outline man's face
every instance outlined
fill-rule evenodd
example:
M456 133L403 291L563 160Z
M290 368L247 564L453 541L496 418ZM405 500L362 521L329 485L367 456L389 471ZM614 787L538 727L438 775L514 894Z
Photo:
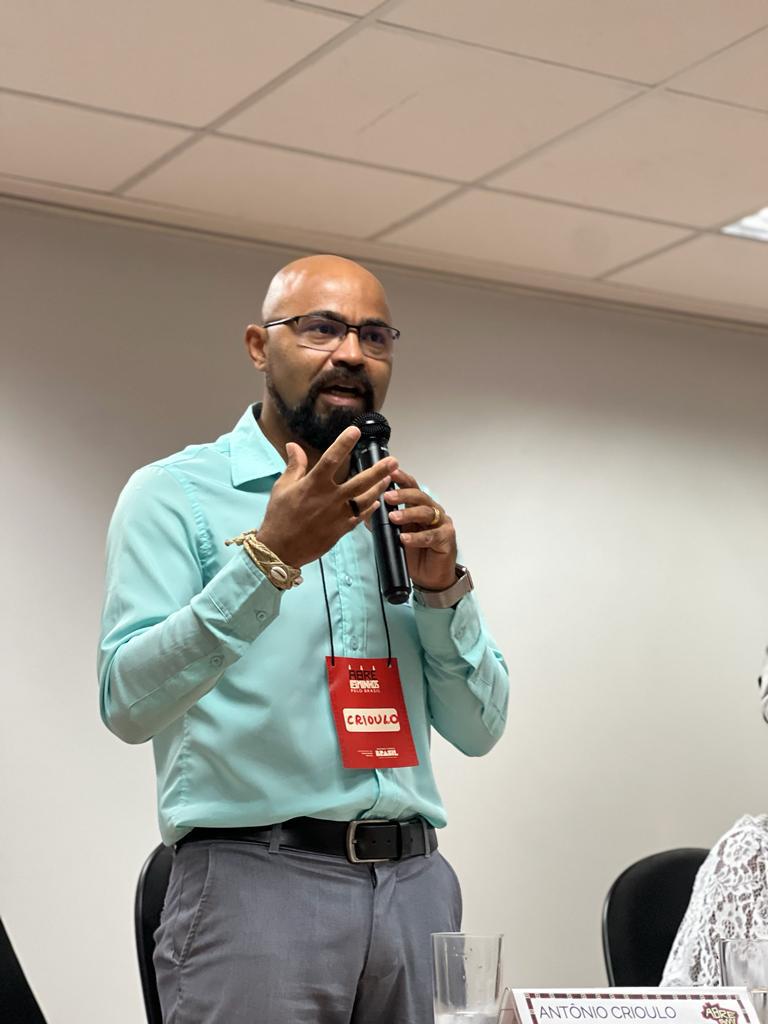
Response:
M375 358L363 351L356 332L349 331L334 350L324 351L304 345L295 325L287 324L269 328L263 338L263 362L268 396L291 435L316 451L324 451L360 413L379 409L384 401L392 370L391 357ZM338 261L294 274L288 274L285 286L266 311L267 321L318 312L354 325L375 321L392 324L382 286L366 271L349 261Z

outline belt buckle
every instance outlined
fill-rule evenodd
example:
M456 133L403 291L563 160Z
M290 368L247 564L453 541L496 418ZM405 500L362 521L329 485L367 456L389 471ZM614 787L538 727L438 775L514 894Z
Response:
M392 858L385 857L381 858L359 858L355 852L356 835L358 827L362 825L381 824L390 824L390 819L360 819L348 822L346 837L346 852L347 858L350 863L381 863L390 861Z

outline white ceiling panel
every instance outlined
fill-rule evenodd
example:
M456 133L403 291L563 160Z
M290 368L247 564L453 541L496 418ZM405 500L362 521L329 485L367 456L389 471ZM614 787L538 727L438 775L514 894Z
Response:
M0 86L49 95L99 106L192 125L206 124L349 25L348 20L320 11L315 12L257 0L221 0L214 6L177 0L138 0L129 4L108 0L80 0L76 3L32 3L27 0L9 0L4 5L3 29L0 35Z
M688 71L670 83L670 87L721 100L768 110L768 30L765 30Z
M611 281L683 296L696 297L711 301L768 309L768 245L760 242L707 234L610 277Z
M705 227L725 222L768 204L768 115L669 93L652 93L587 127L492 180L493 186L654 218Z
M635 87L586 73L379 28L361 32L223 126L221 130L252 138L326 152L363 161L470 181L632 95Z
M409 175L361 167L323 158L292 153L208 136L131 189L128 195L239 218L243 224L254 223L285 225L359 238L373 233L395 220L411 213L446 193L451 187Z
M421 249L455 254L486 261L529 267L584 277L597 276L613 267L685 237L685 231L600 213L578 210L538 201L476 190L471 190L407 225L383 235L380 241Z
M423 0L398 6L385 20L459 39L644 82L655 83L754 30L768 24L768 6L764 0L743 0L725 5L723 0L532 0L476 0L465 3L442 0Z
M108 190L187 137L189 133L178 129L135 121L124 117L91 112L56 103L0 94L0 172L74 185L84 188Z

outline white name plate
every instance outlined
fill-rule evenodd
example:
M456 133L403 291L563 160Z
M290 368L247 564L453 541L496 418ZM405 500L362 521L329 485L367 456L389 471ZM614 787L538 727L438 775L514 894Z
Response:
M557 989L515 989L505 994L499 1019L504 1024L621 1024L761 1024L745 988L671 988L623 988Z

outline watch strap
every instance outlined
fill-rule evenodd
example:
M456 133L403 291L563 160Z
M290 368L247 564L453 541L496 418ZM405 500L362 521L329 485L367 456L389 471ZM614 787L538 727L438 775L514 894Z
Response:
M424 590L414 585L414 600L423 606L434 608L451 608L463 597L473 589L473 583L470 572L465 566L457 564L456 569L456 581L449 587L441 591Z

